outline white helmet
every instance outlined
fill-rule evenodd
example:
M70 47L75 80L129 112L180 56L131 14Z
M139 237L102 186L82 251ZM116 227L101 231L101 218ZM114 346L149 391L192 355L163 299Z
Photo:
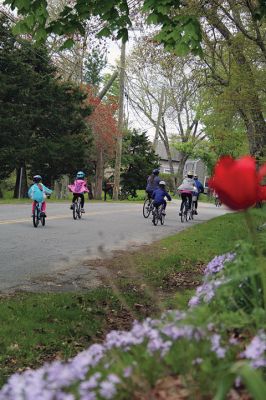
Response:
M160 180L159 185L166 185L166 182L165 181L161 181Z

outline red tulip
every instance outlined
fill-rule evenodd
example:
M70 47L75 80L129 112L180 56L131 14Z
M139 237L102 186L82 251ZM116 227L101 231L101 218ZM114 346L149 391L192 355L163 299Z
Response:
M218 161L215 167L214 174L209 181L209 186L216 192L223 203L234 210L242 210L251 207L259 201L266 200L266 186L261 186L262 179L266 174L266 163L261 167L259 171L256 170L256 160L250 156L245 156L235 161L231 156L225 156Z

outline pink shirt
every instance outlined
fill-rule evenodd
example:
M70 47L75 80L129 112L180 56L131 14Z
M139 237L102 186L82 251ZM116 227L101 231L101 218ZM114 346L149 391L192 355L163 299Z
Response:
M86 181L82 179L76 179L73 184L67 186L72 193L76 193L80 194L85 192L89 192Z

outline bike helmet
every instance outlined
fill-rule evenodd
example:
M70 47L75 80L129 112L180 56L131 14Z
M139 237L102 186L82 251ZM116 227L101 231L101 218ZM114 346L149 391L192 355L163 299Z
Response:
M42 177L39 175L35 175L33 178L33 182L38 183L42 180Z
M161 181L160 180L159 185L164 185L165 187L166 183L165 181Z
M193 172L192 171L188 171L187 174L188 179L189 178L193 178Z
M194 178L198 178L198 175L196 174L195 173Z
M159 175L160 172L159 169L154 169L152 173L155 175Z
M85 173L83 171L79 171L76 176L78 178L84 178L85 177Z

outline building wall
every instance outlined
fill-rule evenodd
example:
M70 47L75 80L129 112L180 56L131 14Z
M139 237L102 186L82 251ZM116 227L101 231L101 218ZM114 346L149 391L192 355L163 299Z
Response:
M186 162L184 169L184 175L186 175L188 171L192 171L194 173L192 174L197 174L198 176L199 181L205 186L206 186L205 183L207 181L208 175L207 167L201 159L194 160L190 159Z
M169 162L166 160L162 160L161 158L160 163L160 172L165 173L170 173L170 171ZM180 162L174 161L173 162L174 173L176 173L178 169L179 163Z

